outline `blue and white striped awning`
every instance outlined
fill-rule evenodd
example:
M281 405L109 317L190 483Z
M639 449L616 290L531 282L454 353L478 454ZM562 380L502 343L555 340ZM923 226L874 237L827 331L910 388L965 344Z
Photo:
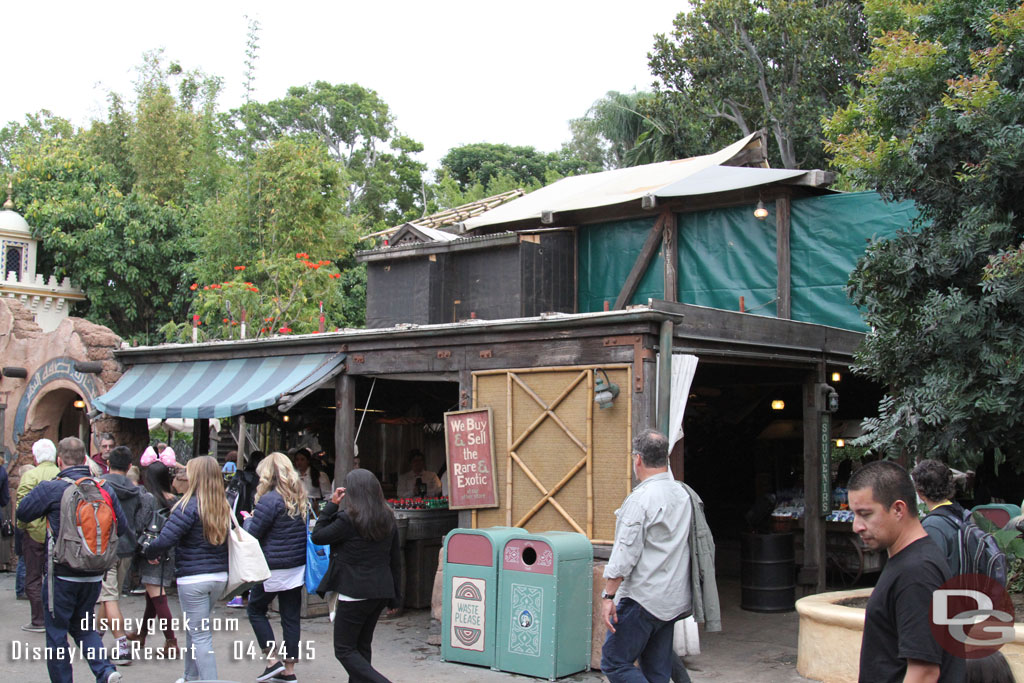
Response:
M232 416L273 405L285 394L294 394L335 375L345 355L339 354L313 354L134 365L122 376L111 390L93 401L94 407L112 416L131 418L218 418Z

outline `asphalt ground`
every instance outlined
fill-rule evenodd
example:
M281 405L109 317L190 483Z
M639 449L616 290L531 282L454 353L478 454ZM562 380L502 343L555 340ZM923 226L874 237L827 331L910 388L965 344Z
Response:
M796 674L797 613L763 614L739 610L739 582L725 579L719 585L723 607L723 633L701 634L702 654L685 659L694 683L709 681L736 683L786 683L810 680ZM407 611L397 618L379 622L374 639L374 667L395 683L481 683L538 680L527 676L493 671L486 668L441 661L439 643L440 625L431 620L429 609ZM15 600L13 572L0 573L0 650L1 683L31 683L47 681L45 661L33 657L33 648L43 649L46 635L21 631L20 626L29 622L29 602ZM252 630L242 610L219 604L212 615L219 628L214 636L220 681L251 683L265 667L254 647ZM297 679L303 683L346 682L348 676L333 655L332 625L325 616L302 620L302 650L307 659L296 666ZM172 683L184 674L182 662L149 658L119 667L125 682ZM144 596L136 595L121 598L120 607L127 618L140 618L145 607ZM597 671L589 671L566 677L562 681L586 683L607 680ZM89 683L93 678L86 662L77 659L72 666L77 681ZM177 599L172 595L169 601L174 617L181 617ZM163 644L162 635L149 640L149 648ZM109 647L113 641L109 633L103 641ZM276 634L280 636L279 624L272 618ZM179 645L184 646L184 633L179 633Z

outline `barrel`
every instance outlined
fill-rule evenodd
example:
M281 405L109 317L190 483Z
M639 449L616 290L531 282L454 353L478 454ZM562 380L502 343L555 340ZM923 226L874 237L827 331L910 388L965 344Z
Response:
M770 613L792 611L795 607L795 567L793 533L773 533L769 534L744 534L741 540L741 608L749 611Z

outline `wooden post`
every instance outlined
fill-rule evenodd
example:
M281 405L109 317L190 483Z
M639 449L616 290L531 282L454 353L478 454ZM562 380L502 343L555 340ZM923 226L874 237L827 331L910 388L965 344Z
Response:
M661 322L659 345L658 385L657 390L657 428L668 438L670 421L671 391L673 335L674 326L671 320L666 319Z
M355 413L355 378L344 372L337 376L335 383L335 401L336 407L334 437L335 445L335 462L334 481L336 485L340 485L344 478L354 465Z
M664 300L672 302L678 301L678 282L677 227L672 212L664 212L661 217L664 266Z
M804 557L799 579L799 583L808 587L810 592L819 593L825 591L826 548L824 519L819 508L819 498L822 490L820 433L822 425L822 413L818 410L817 385L824 380L825 364L820 364L817 372L807 374L803 384L803 475L805 507L804 520ZM828 487L830 481L823 484Z
M204 455L209 454L210 441L209 436L209 419L195 419L193 423L193 457L200 455Z
M613 306L614 310L622 310L628 304L647 269L663 238L662 226L664 222L664 213L655 222L618 296Z
M776 199L777 266L777 317L781 319L791 319L791 269L790 246L790 199L787 194Z

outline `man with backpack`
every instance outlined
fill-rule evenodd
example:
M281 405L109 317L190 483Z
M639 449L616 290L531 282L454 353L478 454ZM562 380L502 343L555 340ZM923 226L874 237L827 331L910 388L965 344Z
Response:
M117 536L124 535L128 525L118 525L117 520L126 518L117 497L108 486L90 477L85 445L79 438L67 437L57 444L57 464L60 471L56 479L40 482L21 501L17 510L17 519L25 523L45 517L47 524L47 578L44 590L44 616L47 648L51 655L46 659L49 676L52 683L71 683L73 679L71 658L80 654L86 658L98 683L119 683L123 677L104 654L102 639L93 628L93 612L105 573L117 560ZM69 633L79 647L75 653L69 650L67 640Z
M119 540L117 546L117 563L108 570L104 576L97 609L97 617L100 624L107 623L117 645L116 653L112 652L114 664L126 665L131 663L132 653L124 627L122 614L118 602L123 584L139 545L138 538L146 530L153 513L154 499L145 489L129 480L126 474L132 463L132 455L130 449L124 446L118 446L105 454L110 472L99 478L107 483L108 490L113 490L125 513L124 534Z
M930 511L922 520L922 526L944 553L953 576L964 574L981 574L990 577L1005 587L1008 569L1005 554L999 548L993 536L976 525L969 512L953 500L955 489L952 472L944 463L931 459L920 460L911 473L918 496Z

